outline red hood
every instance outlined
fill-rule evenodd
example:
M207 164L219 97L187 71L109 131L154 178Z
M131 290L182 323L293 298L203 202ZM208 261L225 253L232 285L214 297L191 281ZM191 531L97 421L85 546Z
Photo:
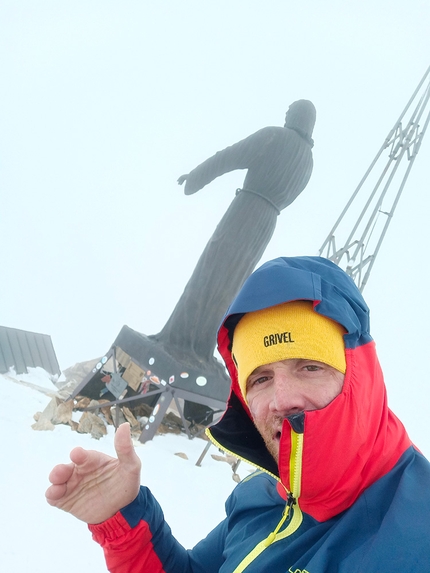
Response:
M351 506L365 489L392 469L402 454L412 444L402 424L387 406L386 390L381 369L376 356L374 341L353 350L346 350L347 368L343 389L340 395L324 409L305 412L301 494L299 502L302 510L320 521L327 520ZM279 473L282 482L290 491L290 462L291 440L290 423L285 419L280 446Z

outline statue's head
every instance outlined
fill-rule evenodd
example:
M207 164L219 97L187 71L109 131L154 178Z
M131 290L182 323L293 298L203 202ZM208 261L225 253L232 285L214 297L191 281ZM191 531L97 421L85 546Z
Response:
M284 127L296 130L304 135L311 140L311 138L316 119L316 110L313 104L308 100L297 100L289 106L289 108L286 114Z

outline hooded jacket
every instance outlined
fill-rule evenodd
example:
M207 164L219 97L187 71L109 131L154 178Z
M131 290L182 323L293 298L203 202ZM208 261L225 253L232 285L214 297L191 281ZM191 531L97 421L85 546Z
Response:
M94 537L104 548L109 570L118 573L146 571L172 573L253 573L265 571L272 573L358 573L430 571L430 464L413 446L402 424L388 407L383 377L369 329L369 311L353 281L336 265L321 257L278 258L265 264L250 276L229 309L218 333L219 349L232 379L231 393L224 417L207 432L217 446L257 466L258 471L238 485L226 503L226 519L191 551L187 551L173 538L156 501L146 488L142 488L138 498L105 523L90 527ZM314 311L334 320L345 328L346 373L341 393L325 408L290 416L284 420L280 444L279 467L270 455L253 423L238 385L236 369L231 354L231 344L235 326L244 314L294 300L312 300Z

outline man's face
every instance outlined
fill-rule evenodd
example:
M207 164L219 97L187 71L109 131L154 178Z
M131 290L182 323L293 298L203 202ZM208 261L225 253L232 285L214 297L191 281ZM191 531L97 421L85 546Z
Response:
M328 405L342 390L344 378L344 374L322 362L305 359L289 359L257 367L247 379L247 400L254 423L264 440L267 448L278 463L279 445L283 421L287 416L305 411L321 409Z

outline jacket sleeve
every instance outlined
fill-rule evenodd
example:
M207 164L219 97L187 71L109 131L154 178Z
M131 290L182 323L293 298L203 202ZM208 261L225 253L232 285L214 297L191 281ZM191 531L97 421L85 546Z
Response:
M200 164L187 175L185 190L186 195L195 193L216 178L228 172L238 169L247 169L250 165L262 152L262 147L267 144L267 140L271 138L271 133L270 128L264 128L217 153Z
M100 524L88 526L93 535L93 539L101 545L103 549L108 570L113 573L217 573L222 563L222 556L226 526L224 521L192 550L188 551L176 540L164 519L164 515L158 503L152 495L148 488L141 487L138 497L129 505L124 508L108 520Z

